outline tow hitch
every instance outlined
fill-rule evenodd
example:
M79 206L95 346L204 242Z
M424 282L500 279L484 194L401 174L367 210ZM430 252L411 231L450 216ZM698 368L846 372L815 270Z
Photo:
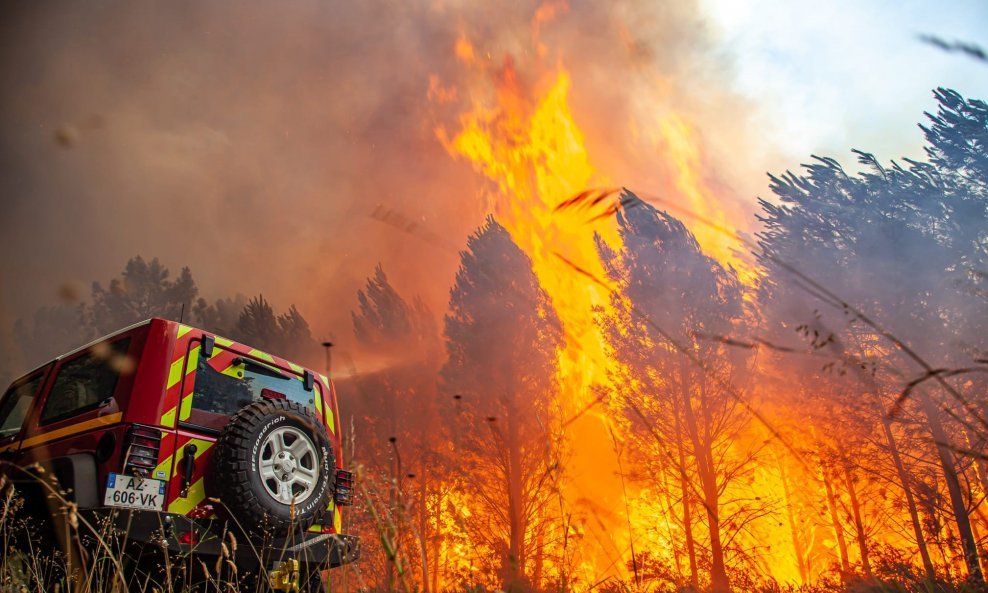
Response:
M268 573L269 584L273 590L289 593L294 593L298 591L299 587L299 562L295 559L288 559L276 565L278 566Z

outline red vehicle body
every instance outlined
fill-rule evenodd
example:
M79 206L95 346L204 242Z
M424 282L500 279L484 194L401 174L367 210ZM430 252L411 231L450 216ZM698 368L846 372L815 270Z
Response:
M262 530L243 526L263 524L266 519L246 510L259 507L291 513L292 527L264 535L271 556L258 557L257 547L241 539L237 564L262 571L271 569L273 560L297 559L303 569L320 570L352 561L358 556L357 539L343 534L341 506L349 503L352 475L344 470L339 414L333 384L326 376L245 345L179 323L155 318L125 329L50 362L16 381L0 401L0 455L6 468L26 468L39 462L57 477L82 514L111 517L126 530L126 537L134 542L163 541L173 553L217 556L228 529L242 538L257 539ZM281 428L280 436L265 433L255 445L225 441L229 426L239 422L245 435L251 418L241 418L244 407L250 407L256 418L293 419L300 428ZM234 457L264 466L270 479L255 477L251 491L241 483L245 476ZM292 450L301 450L306 458L272 465L278 458L292 457ZM258 497L237 507L235 497ZM305 504L295 504L295 496L308 495ZM278 500L291 502L281 509Z

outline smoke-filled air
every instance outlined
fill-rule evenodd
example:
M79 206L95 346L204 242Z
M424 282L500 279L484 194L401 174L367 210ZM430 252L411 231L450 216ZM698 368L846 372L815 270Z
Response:
M835 32L827 44L786 57L801 40L796 30L754 46L743 37L794 15L769 3L685 2L330 2L7 2L0 11L0 378L8 382L62 353L150 316L180 321L325 371L337 384L345 464L356 472L355 504L344 516L345 529L361 537L362 559L329 572L330 591L357 592L518 592L982 591L988 552L988 74L985 7L960 3L956 21L930 20L930 30L912 30L900 14L883 25L918 59L903 69L898 47L867 46L867 12L819 13ZM813 69L815 51L845 65L852 56L876 71ZM886 84L897 67L915 86Z

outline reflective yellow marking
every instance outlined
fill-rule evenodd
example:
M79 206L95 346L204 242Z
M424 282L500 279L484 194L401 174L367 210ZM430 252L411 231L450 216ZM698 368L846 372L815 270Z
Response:
M172 363L170 370L167 388L170 389L179 383L184 375L186 375L197 368L200 346L195 346L189 353L188 357L184 359L180 359ZM183 371L183 364L184 366L184 374Z
M289 361L288 365L293 371L297 373L302 374L304 373L304 368L297 364L293 363Z
M232 364L227 367L220 372L224 375L230 376L236 379L244 379L244 366L246 366L242 364L238 365Z
M190 352L186 362L185 371L186 376L195 370L198 366L200 346L195 346ZM191 413L192 393L182 398L179 410L179 420L184 421L188 419Z
M175 454L175 460L172 473L172 477L178 476L178 470L185 454L184 449L188 444L192 444L196 446L197 450L195 454L196 459L200 458L206 450L213 446L214 442L200 439L192 438L187 441L182 447L178 448Z
M325 410L326 423L331 433L335 435L336 433L335 421L335 417L332 408Z
M180 408L180 415L179 417L181 421L185 421L189 419L191 412L191 407L193 394L190 394L182 398Z
M335 506L335 502L331 500L328 506L327 505L326 511L334 513L334 517L333 521L336 532L338 533L342 530L341 521L341 513L339 508ZM324 525L320 523L316 523L310 527L307 531L312 532L321 532L324 527Z
M169 390L176 385L181 380L184 361L184 357L173 362L170 369L167 387Z
M116 413L100 417L84 422L79 423L40 435L26 439L22 443L22 447L25 448L44 443L106 425L115 423L120 421L122 417L122 413Z
M223 347L227 347L232 346L234 342L229 339L216 336L215 339L215 344Z
M153 478L160 479L169 474L169 469L173 459L173 456L169 455L155 467L153 474L150 476Z
M187 363L185 369L185 374L187 375L196 369L198 365L200 348L201 347L197 346L192 348L187 359Z
M323 415L323 409L322 394L320 389L317 386L314 390L313 397L317 413L321 416Z
M274 358L270 355L264 352L254 349L253 349L248 352L249 355L273 364L275 364Z
M177 410L177 406L167 411L162 415L160 423L162 426L173 427L175 426Z
M204 478L201 478L189 487L186 497L179 497L170 504L168 508L168 512L176 513L186 515L203 501L205 497Z
M178 328L177 338L180 339L189 332L193 329L192 327L180 324Z

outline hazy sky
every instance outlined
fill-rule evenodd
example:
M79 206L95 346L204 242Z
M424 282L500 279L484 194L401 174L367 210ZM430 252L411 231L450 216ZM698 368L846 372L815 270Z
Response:
M712 26L719 50L728 56L732 66L732 83L738 91L754 100L763 130L788 157L799 160L811 154L824 154L850 162L850 147L870 151L884 161L902 156L921 157L922 132L916 127L924 111L936 110L931 90L939 86L951 87L967 97L988 99L988 64L958 53L948 53L917 39L920 34L933 35L948 41L960 40L988 48L988 0L947 0L940 2L916 0L830 0L819 2L764 0L701 0L701 5Z

